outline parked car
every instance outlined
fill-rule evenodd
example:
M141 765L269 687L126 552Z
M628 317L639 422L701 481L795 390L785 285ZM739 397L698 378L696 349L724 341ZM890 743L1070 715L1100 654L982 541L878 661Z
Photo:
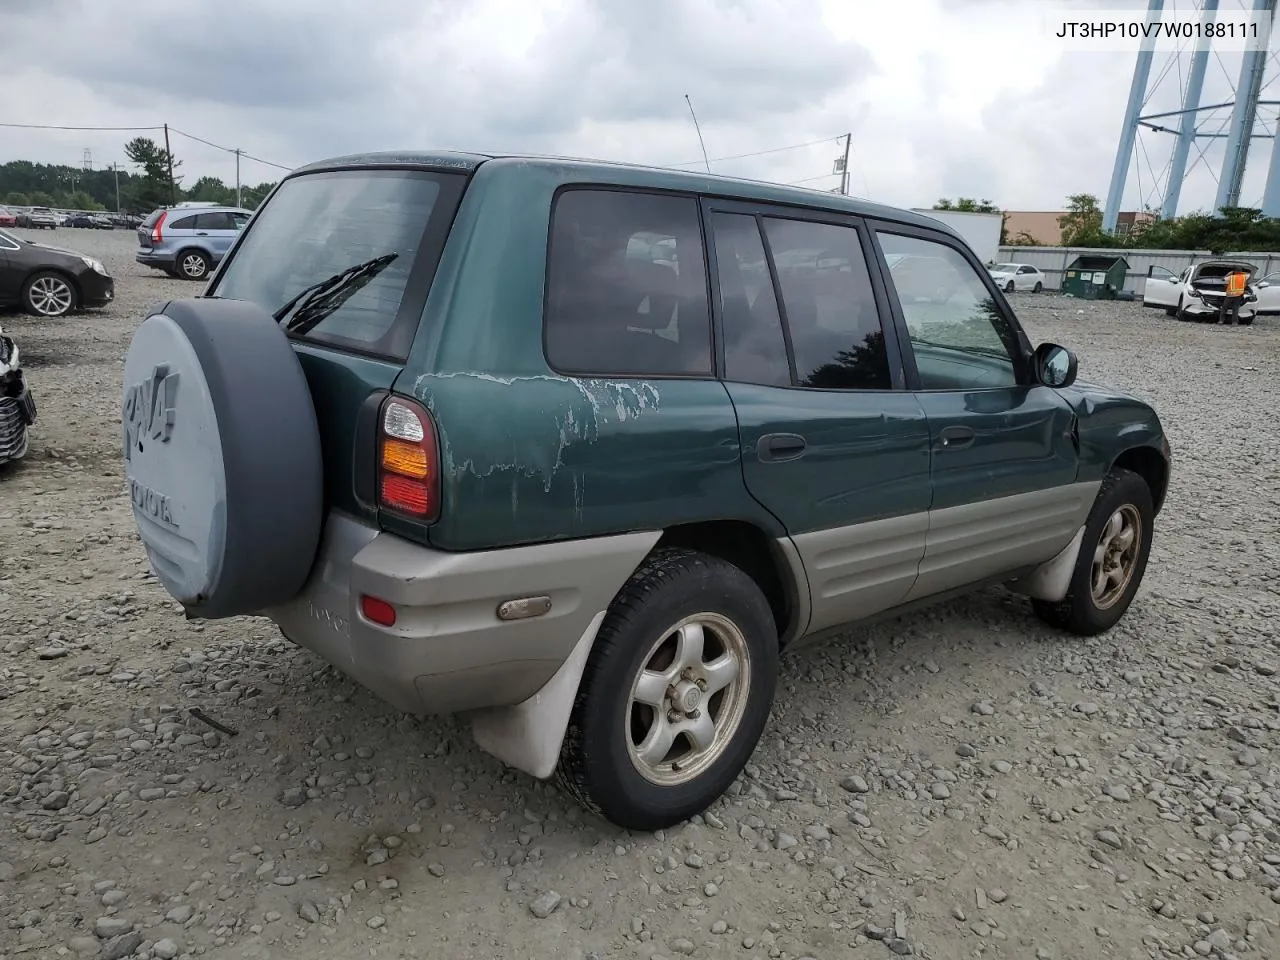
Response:
M248 210L212 205L186 203L172 209L161 208L155 211L137 227L139 243L136 259L139 263L162 270L173 276L191 280L204 280L228 251L251 214Z
M1251 326L1256 316L1280 314L1280 273L1271 274L1261 280L1255 280L1256 267L1244 260L1214 259L1192 264L1178 274L1159 266L1150 266L1143 292L1142 306L1164 309L1168 315L1184 321L1217 322L1225 294L1226 275L1237 270L1249 274L1244 300L1238 312L1238 324Z
M0 465L23 458L27 452L29 444L29 428L35 421L37 412L34 399L26 383L20 363L20 354L17 344L0 329Z
M99 260L75 252L24 240L0 229L0 305L8 306L17 305L34 315L51 318L63 316L76 310L104 306L114 299L114 281Z
M448 153L391 153L339 158L294 170L273 190L200 296L167 301L137 327L124 367L123 452L135 520L156 577L193 619L259 614L396 706L412 713L465 712L481 747L534 777L558 776L570 793L621 827L651 831L705 810L741 773L769 720L781 652L860 623L991 584L1009 584L1054 628L1097 636L1121 620L1142 580L1170 472L1170 448L1156 411L1141 400L1076 378L1078 360L1066 346L1031 343L988 271L957 232L929 217L818 191L619 164Z
M92 229L113 229L113 224L108 218L99 215L83 213L75 213L68 216L65 225L69 227Z
M999 287L1006 293L1021 291L1042 292L1046 276L1035 266L1030 264L1008 263L999 263L989 266L989 271Z
M60 219L47 207L35 207L28 211L18 214L16 226L29 229L45 229L56 230Z
M12 211L4 207L0 207L0 228L13 228L17 227L17 215Z

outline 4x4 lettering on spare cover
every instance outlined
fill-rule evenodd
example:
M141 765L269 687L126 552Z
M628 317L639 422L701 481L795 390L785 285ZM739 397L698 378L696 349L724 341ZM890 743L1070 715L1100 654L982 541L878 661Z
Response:
M171 436L175 420L175 406L179 377L178 373L170 373L168 364L159 364L153 370L150 377L128 388L124 401L125 458L131 461L134 450L142 452L144 448L144 441L155 440L166 443Z
M171 373L167 364L160 364L155 367L148 378L128 388L125 397L123 416L125 435L125 459L130 462L134 451L142 452L147 442L167 443L171 436L175 422L176 402L179 374ZM157 521L171 527L176 527L170 513L168 497L138 482L131 477L129 481L131 499L136 507Z

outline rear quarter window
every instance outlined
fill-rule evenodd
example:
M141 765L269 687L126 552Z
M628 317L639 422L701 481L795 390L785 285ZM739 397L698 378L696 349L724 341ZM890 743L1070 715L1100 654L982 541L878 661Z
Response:
M552 208L544 321L544 347L548 363L558 372L579 376L710 376L712 372L710 313L698 200L693 197L613 189L574 187L559 194Z
M243 229L243 236L210 293L215 296L252 301L273 313L301 291L351 267L390 253L396 258L305 335L305 339L359 352L403 360L409 351L452 219L467 179L461 175L412 170L345 170L300 175L285 181Z

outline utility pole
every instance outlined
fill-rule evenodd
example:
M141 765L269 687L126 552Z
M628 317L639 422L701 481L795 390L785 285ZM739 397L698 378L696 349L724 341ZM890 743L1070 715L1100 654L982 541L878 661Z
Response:
M849 160L851 144L851 132L847 132L845 138L845 145L841 170L842 175L841 186L841 194L847 196L849 191Z
M173 162L170 144L169 128L166 122L164 126L165 149L168 168L169 187L170 197L170 206L176 206L176 188L173 175Z
M241 198L240 162L241 153L241 149L237 148L234 150L236 161L236 204L237 208L242 207Z
M120 185L119 182L119 163L113 161L111 165L115 178L115 188L117 204L117 214L121 213Z

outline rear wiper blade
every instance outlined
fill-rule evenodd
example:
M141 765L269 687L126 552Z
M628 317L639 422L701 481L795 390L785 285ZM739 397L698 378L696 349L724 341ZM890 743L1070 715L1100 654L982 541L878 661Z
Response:
M338 273L305 288L275 311L272 317L278 322L283 321L292 311L293 315L284 328L290 332L306 332L335 310L374 276L398 257L397 253L389 253L349 267Z

